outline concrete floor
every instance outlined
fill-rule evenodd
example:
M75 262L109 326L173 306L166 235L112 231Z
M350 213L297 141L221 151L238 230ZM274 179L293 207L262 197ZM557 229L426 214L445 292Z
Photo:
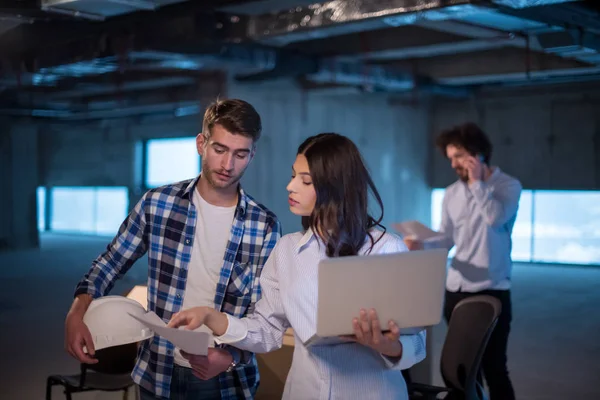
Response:
M581 268L561 266L516 265L514 276L514 323L509 349L509 364L518 398L522 400L577 399L600 399L600 386L596 382L600 374L600 310L600 268ZM64 318L72 299L72 292L75 284L88 268L91 261L106 245L108 239L103 238L44 235L41 250L0 253L0 394L2 400L23 400L44 399L46 377L50 374L77 372L78 364L63 351L63 328ZM115 288L113 293L123 293L136 284L145 282L146 262L141 259ZM435 352L429 355L435 361L439 358L444 326L439 326L434 330ZM120 399L120 394L86 394L75 395L75 399L88 400ZM63 398L57 388L53 393L56 399Z

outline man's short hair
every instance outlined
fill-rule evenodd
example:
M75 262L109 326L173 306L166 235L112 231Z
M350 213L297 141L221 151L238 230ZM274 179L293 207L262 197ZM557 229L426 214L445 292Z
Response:
M478 125L472 122L468 122L451 128L444 131L436 138L436 145L445 157L447 156L446 152L447 146L451 145L465 149L470 155L475 156L478 154L483 156L483 162L489 165L493 148L492 144L488 137Z
M210 138L212 128L218 124L233 134L238 134L249 137L256 143L261 136L262 126L261 119L254 107L247 102L239 99L227 99L225 100L218 100L213 103L206 109L203 120L203 134Z

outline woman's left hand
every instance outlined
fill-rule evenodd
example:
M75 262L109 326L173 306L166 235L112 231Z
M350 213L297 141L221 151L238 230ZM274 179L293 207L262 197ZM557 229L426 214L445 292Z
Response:
M400 357L402 354L402 345L399 340L400 333L400 329L391 319L388 323L389 332L383 333L376 311L373 309L367 311L361 308L359 317L352 320L354 333L357 342L369 347L384 355L391 357Z

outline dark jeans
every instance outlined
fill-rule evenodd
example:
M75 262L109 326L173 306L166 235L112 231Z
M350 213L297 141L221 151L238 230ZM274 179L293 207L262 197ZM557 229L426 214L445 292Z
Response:
M171 383L170 400L221 400L219 377L218 376L209 380L204 381L193 375L191 369L182 367L175 365ZM153 394L140 386L140 400L155 400L158 398Z
M509 290L487 290L476 293L458 292L446 291L444 313L446 321L449 321L453 309L463 299L477 295L489 295L495 297L500 300L502 307L502 311L500 315L496 326L491 336L482 360L482 370L489 389L490 396L490 400L515 400L515 395L507 367L507 347L512 317L512 310L510 292Z

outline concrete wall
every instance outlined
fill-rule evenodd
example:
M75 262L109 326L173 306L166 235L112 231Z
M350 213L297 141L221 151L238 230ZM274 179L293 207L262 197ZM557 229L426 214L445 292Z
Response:
M242 98L252 103L263 117L264 134L259 143L257 154L243 180L244 189L279 215L286 233L299 229L299 219L288 212L286 188L297 147L305 137L321 132L334 131L347 135L359 145L370 168L385 205L385 220L386 224L407 218L429 219L430 195L425 175L428 152L428 111L425 106L392 105L384 95L328 95L302 92L292 84L284 81L265 85L231 85L227 96ZM141 193L136 181L136 174L142 161L135 153L135 144L141 140L160 137L194 136L200 129L202 115L165 119L117 120L83 124L45 124L39 128L41 184L49 186L121 185L131 188L131 201L136 201Z
M298 145L307 137L322 132L337 132L349 136L360 148L384 202L386 224L410 217L429 219L430 194L425 175L427 160L428 138L428 111L424 106L418 107L392 105L384 95L324 95L303 93L281 82L266 87L248 86L233 86L229 96L247 99L258 108L264 120L265 136L261 140L253 168L246 177L245 183L249 191L260 199L270 199L267 203L282 220L286 231L299 229L299 219L288 212L286 188Z
M456 102L439 100L432 108L432 134L437 135L441 130L466 121L475 121L488 133L494 145L493 163L520 179L526 189L577 189L596 190L600 189L600 96L600 86L585 85L566 88L548 88L533 90L515 90L508 92L482 94L473 100ZM455 173L450 169L448 161L432 148L431 182L433 187L444 187L455 180Z

